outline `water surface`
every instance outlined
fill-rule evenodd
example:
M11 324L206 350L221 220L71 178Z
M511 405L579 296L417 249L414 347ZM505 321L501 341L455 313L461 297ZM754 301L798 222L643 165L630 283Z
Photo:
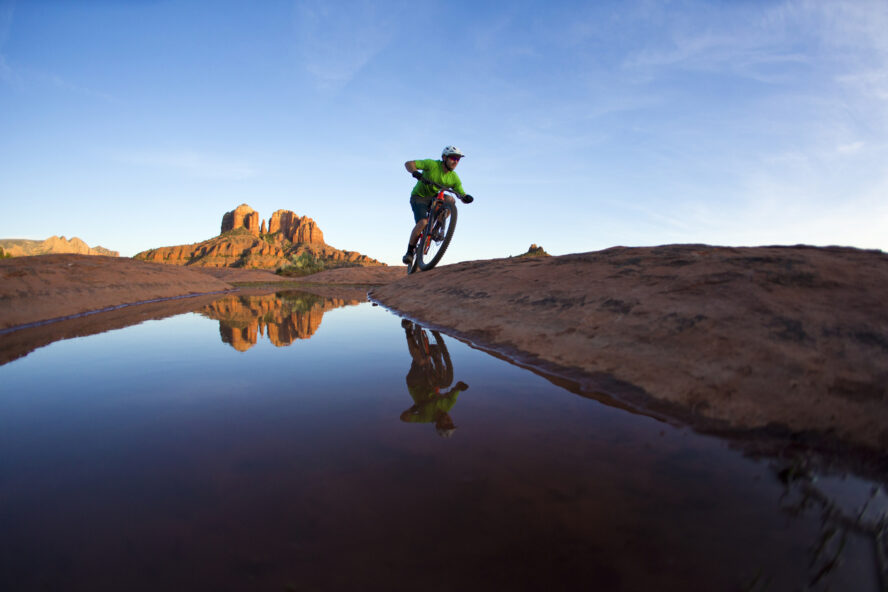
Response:
M204 589L219 590L537 588L581 585L601 590L880 590L880 523L887 501L878 484L853 475L813 473L801 458L751 459L723 441L569 392L544 378L353 298L327 299L308 293L284 292L262 295L229 295L197 306L193 312L51 344L0 367L0 590L112 590Z

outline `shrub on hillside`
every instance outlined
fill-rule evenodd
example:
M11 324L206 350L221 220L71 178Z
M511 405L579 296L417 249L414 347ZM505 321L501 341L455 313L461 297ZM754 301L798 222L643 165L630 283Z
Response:
M291 260L292 264L281 268L274 272L279 275L291 277L298 277L312 274L331 269L343 267L356 267L361 265L354 263L320 258L310 251L306 251Z

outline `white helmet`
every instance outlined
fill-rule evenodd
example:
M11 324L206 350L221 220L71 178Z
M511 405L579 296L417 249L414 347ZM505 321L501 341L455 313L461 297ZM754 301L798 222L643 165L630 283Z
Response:
M442 158L446 158L448 156L455 155L461 158L465 156L456 146L448 145L443 149L442 154Z

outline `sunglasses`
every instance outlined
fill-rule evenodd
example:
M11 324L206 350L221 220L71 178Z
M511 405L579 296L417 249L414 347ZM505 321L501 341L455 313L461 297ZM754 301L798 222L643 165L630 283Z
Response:
M447 158L453 160L459 161L461 158L461 156L455 155L448 155Z

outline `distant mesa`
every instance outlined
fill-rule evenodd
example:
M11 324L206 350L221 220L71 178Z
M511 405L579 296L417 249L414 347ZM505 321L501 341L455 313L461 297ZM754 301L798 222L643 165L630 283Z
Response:
M301 217L289 210L276 210L268 220L260 219L258 212L246 204L242 204L233 210L225 213L222 218L219 236L195 244L156 248L138 253L133 258L148 261L168 264L207 267L235 267L290 271L295 275L341 266L380 266L385 264L357 252L337 249L325 243L323 233L314 220L306 216Z
M52 236L44 240L14 239L0 239L0 250L9 256L28 256L48 254L65 254L70 253L88 255L98 255L118 257L120 252L110 250L100 246L92 247L76 236L69 240L64 236Z

